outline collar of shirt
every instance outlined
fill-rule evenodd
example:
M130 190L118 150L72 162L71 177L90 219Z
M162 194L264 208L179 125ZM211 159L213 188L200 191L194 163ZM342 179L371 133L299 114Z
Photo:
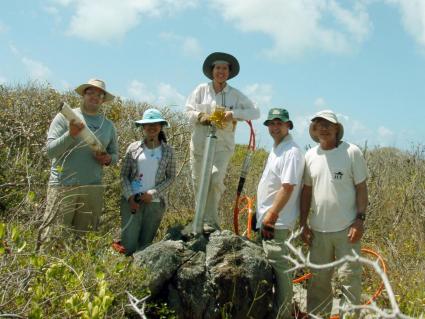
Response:
M292 141L293 139L291 134L289 132L282 140L278 145L275 145L275 148L280 147L278 146L286 144Z
M148 148L144 142L143 138L140 142L140 143L137 148L136 152L136 156L134 157L138 158L142 152L144 150L142 149ZM163 141L162 140L160 143L160 144L162 151L164 146Z
M210 82L209 85L210 91L216 95L226 93L228 93L230 89L230 87L226 82L226 85L221 92L220 92L216 94L213 86L213 82Z

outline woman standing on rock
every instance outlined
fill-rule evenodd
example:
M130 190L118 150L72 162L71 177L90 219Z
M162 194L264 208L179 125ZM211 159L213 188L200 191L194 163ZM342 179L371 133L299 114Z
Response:
M142 126L144 139L131 143L127 149L121 171L122 187L121 212L121 239L126 255L132 255L135 251L142 250L151 244L156 234L165 211L164 191L174 182L176 165L173 148L168 145L163 128L170 126L157 109L149 109L144 112L142 119L135 122L137 126Z
M212 81L208 83L200 84L187 99L186 106L186 113L193 128L190 146L190 155L193 183L196 198L200 185L202 164L204 160L203 155L207 137L210 131L211 115L218 107L224 112L222 125L218 126L216 134L217 138L210 183L206 202L204 218L204 231L209 232L220 228L220 221L218 217L218 205L225 188L223 182L229 161L233 153L235 146L234 136L237 121L246 120L253 120L260 117L260 112L251 100L238 90L227 84L227 80L236 76L239 72L239 63L235 57L226 53L216 52L209 55L205 60L203 66L203 74Z

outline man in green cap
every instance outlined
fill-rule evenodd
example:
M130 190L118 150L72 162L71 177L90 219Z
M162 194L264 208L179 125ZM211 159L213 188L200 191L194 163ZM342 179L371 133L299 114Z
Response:
M275 287L275 296L273 308L274 318L292 318L291 309L293 293L290 275L286 272L290 267L288 260L284 256L290 254L285 243L294 228L299 215L299 203L304 165L304 156L298 145L294 142L289 130L293 130L293 124L289 117L288 111L280 108L274 108L269 111L267 119L264 123L274 141L274 144L270 153L257 190L257 216L260 227L263 248L270 263L274 270L276 280Z

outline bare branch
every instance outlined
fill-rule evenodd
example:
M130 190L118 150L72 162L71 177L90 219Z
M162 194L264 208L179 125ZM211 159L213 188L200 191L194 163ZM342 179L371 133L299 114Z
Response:
M138 299L130 293L131 292L126 291L130 304L130 305L135 312L140 315L141 318L146 319L148 319L147 318L144 312L145 310L146 304L146 300L151 296L149 295L148 295L141 299L140 300ZM141 308L139 305L141 302Z
M310 269L314 269L319 270L332 268L343 264L347 262L359 262L373 268L376 273L380 276L387 292L391 307L390 311L380 309L376 304L370 305L347 305L341 310L345 311L360 310L368 310L373 312L380 318L412 318L401 313L389 280L386 274L382 269L377 261L372 261L366 258L359 256L354 250L352 255L347 255L340 259L330 263L324 264L315 264L310 261L309 254L305 256L300 247L296 247L290 242L302 234L302 228L292 233L290 237L285 243L296 259L289 256L284 257L295 265L286 272L291 272L295 270L307 267Z

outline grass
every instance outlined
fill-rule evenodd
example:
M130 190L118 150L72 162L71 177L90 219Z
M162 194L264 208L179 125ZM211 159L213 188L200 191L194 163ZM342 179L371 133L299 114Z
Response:
M119 202L120 194L119 173L120 165L106 168L104 180L107 187L105 197L105 209L100 234L90 234L84 241L58 240L44 244L38 253L35 248L35 240L45 205L46 190L49 173L49 162L44 149L47 130L51 120L57 112L61 101L66 100L71 106L78 106L79 99L72 91L60 94L45 84L31 83L13 87L0 86L0 312L33 318L81 317L86 318L120 318L129 316L125 291L129 291L139 299L149 293L140 288L146 275L143 270L134 268L128 259L118 255L110 249L110 243L119 233ZM370 172L368 183L370 201L366 223L367 228L363 242L365 247L371 247L385 258L388 267L390 280L403 313L415 317L425 314L425 278L423 272L425 265L425 146L419 145L406 152L390 148L379 148L364 151ZM167 133L170 143L176 150L178 176L168 195L168 211L161 225L157 239L164 235L168 227L181 223L186 224L193 216L193 198L190 171L188 160L190 128L182 113L162 108L172 127ZM120 159L124 154L129 143L141 137L141 131L132 124L149 105L119 100L103 107L105 113L114 121L119 133ZM229 166L225 181L227 191L223 195L220 213L225 229L233 229L233 209L240 169L245 153L245 146L238 146ZM263 149L255 153L245 187L245 193L251 196L255 194L257 185L267 154ZM163 305L151 305L152 317L170 318L174 315ZM380 284L374 276L369 276L363 289L366 293ZM388 307L384 292L377 302L381 307Z

